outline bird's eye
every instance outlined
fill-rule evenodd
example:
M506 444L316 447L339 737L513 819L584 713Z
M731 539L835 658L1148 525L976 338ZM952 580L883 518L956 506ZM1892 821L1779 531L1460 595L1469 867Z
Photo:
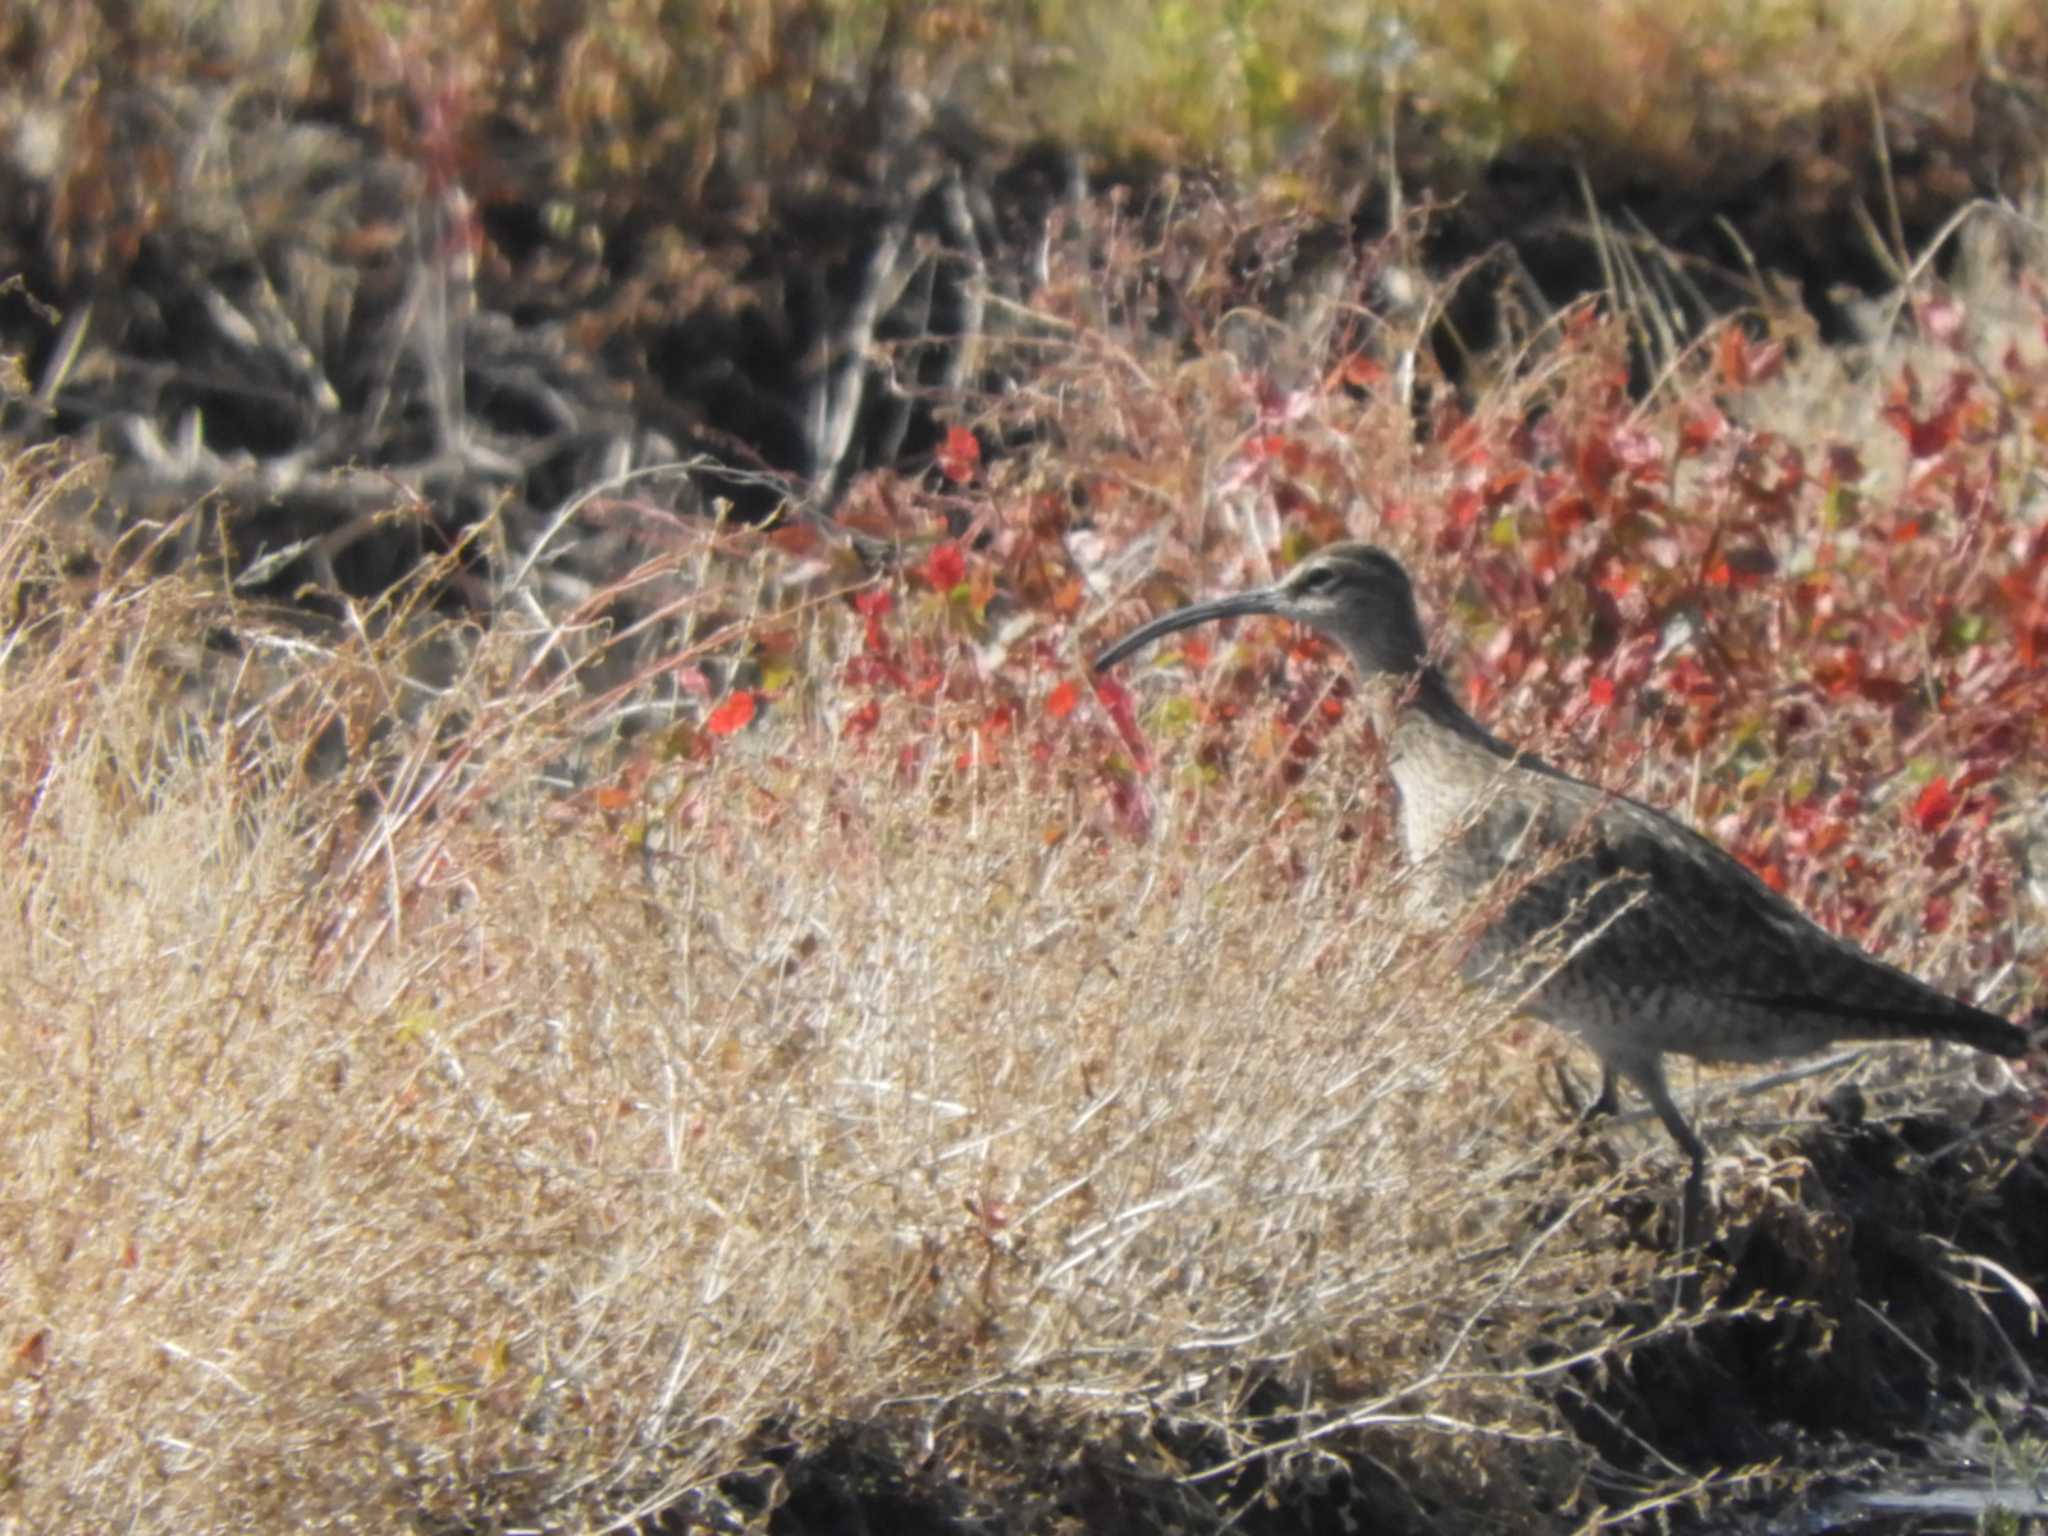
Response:
M1326 592L1336 584L1336 574L1326 566L1319 566L1304 572L1297 582L1298 594L1305 595Z

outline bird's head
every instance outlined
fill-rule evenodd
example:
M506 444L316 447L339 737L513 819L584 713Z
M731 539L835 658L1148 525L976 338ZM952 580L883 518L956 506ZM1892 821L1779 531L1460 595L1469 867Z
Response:
M1142 625L1103 651L1093 663L1097 671L1106 670L1142 646L1170 632L1226 617L1266 614L1289 618L1314 628L1341 643L1363 675L1411 677L1427 667L1426 645L1409 578L1396 558L1375 546L1349 542L1330 545L1299 562L1273 585L1178 609Z

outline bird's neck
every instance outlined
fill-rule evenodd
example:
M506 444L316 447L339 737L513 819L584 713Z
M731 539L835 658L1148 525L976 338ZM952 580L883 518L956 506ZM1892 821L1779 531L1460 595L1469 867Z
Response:
M1386 723L1392 732L1418 731L1433 734L1444 734L1494 757L1511 760L1521 755L1485 729L1459 704L1448 681L1435 665L1426 665L1410 678L1393 680L1393 718Z
M1401 835L1410 863L1425 865L1452 840L1470 830L1514 768L1533 765L1482 727L1459 704L1441 672L1428 665L1410 675L1382 674L1374 691L1375 722L1399 796Z

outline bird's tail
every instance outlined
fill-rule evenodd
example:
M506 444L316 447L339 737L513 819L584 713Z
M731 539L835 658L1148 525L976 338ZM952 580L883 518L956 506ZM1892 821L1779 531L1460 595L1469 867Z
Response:
M2036 1009L2025 1027L1986 1011L1935 992L1910 978L1902 978L1912 990L1902 1007L1891 999L1860 998L1826 997L1803 994L1795 999L1781 996L1772 1000L1777 1006L1841 1021L1834 1038L1871 1040L1923 1038L1953 1042L2007 1058L2019 1058L2048 1043L2048 1007Z
M1979 1010L1958 1011L1944 1019L1938 1028L1929 1032L1937 1037L2008 1058L2024 1057L2048 1034L2048 1008L2036 1009L2025 1027Z

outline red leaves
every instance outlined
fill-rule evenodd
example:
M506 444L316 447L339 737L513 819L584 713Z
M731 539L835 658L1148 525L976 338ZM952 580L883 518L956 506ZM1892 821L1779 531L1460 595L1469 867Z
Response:
M883 621L894 609L894 596L886 587L872 586L856 593L852 600L854 608L864 619L864 642L866 651L872 656L885 657L891 652L886 628Z
M1751 341L1739 323L1729 323L1722 332L1715 353L1715 367L1721 383L1731 389L1741 389L1770 380L1782 371L1786 357L1786 344L1781 340L1762 342Z
M1968 420L1966 409L1971 403L1975 380L1961 369L1952 374L1939 404L1925 417L1916 413L1920 390L1917 377L1910 367L1905 369L1882 411L1885 418L1906 441L1910 457L1916 461L1935 458L1958 441Z
M1681 458L1698 457L1706 453L1724 439L1730 430L1727 418L1711 401L1687 407L1681 412L1678 436L1678 453Z
M1372 389L1384 384L1389 376L1384 366L1364 352L1353 352L1346 356L1332 372L1331 382L1359 390Z
M1916 416L1905 404L1896 404L1886 408L1885 416L1906 441L1910 455L1915 460L1928 459L1941 453L1955 440L1957 429L1955 412L1943 410L1924 418Z
M1002 742L1012 734L1015 723L1015 714L1008 702L997 702L972 728L966 749L955 755L954 764L956 771L964 771L974 767L992 767L1002 762Z
M1277 508L1309 516L1317 507L1316 497L1305 493L1299 481L1317 469L1317 456L1308 442L1295 433L1269 430L1253 433L1223 465L1215 487L1220 494L1260 486L1274 498ZM1302 394L1289 400L1309 398Z
M981 463L981 451L979 441L973 432L956 423L948 428L945 438L935 455L935 461L946 480L957 485L963 485L975 477Z
M2048 535L2018 517L2027 467L2048 435L2048 365L2031 333L1995 365L1952 350L1926 386L1906 372L1835 441L1755 389L1790 372L1788 344L1752 320L1722 326L1642 396L1627 389L1627 328L1596 305L1574 306L1543 363L1498 396L1432 390L1423 432L1390 396L1383 365L1339 339L1323 377L1285 390L1253 368L1177 380L1110 423L1077 403L1060 424L1077 446L1065 473L1018 463L1014 485L987 488L983 444L1026 442L1024 407L986 401L986 433L944 427L926 475L862 477L843 521L908 554L815 629L791 619L792 665L836 655L832 715L845 759L926 787L969 773L1006 792L1047 795L1062 839L1140 834L1153 823L1153 795L1174 797L1176 835L1247 807L1286 807L1291 783L1327 751L1364 776L1366 726L1331 682L1349 675L1341 654L1276 622L1182 632L1112 678L1089 678L1076 661L1148 611L1263 579L1329 538L1374 537L1407 559L1459 685L1485 723L1596 780L1692 810L1794 898L1883 945L1934 890L1974 959L1992 946L1978 875L2011 865L1989 823L2010 766L2048 751ZM692 656L682 685L703 690L702 756L776 691L721 698L714 659ZM837 546L806 533L766 536L787 557L844 574ZM1970 328L1958 305L1932 300L1915 310L1923 337L1959 343Z
M1995 600L2008 623L2021 668L2030 673L2048 654L2048 529L2040 530L2026 543L2020 564L1998 580L1994 589Z
M923 568L923 576L933 588L942 592L949 592L963 583L967 575L966 560L956 543L946 541L938 544L931 550Z
M747 726L755 717L757 709L756 695L748 690L735 690L705 718L705 728L714 736L729 737Z
M871 696L850 711L841 726L841 740L862 739L872 735L881 720L881 702Z
M1574 469L1587 499L1607 512L1628 507L1632 493L1663 485L1667 477L1667 451L1659 436L1635 424L1630 417L1596 419L1578 441Z
M1922 929L1930 935L1939 935L1947 931L1953 918L1954 906L1952 898L1942 893L1935 893L1928 897L1922 907Z
M1307 468L1309 453L1307 446L1297 438L1282 433L1265 433L1253 437L1246 442L1242 451L1246 460L1253 463L1272 462L1285 471L1298 474Z
M1954 813L1959 803L1958 797L1952 791L1947 776L1937 776L1925 786L1916 800L1912 810L1912 818L1922 833L1933 833L1946 823Z
M1149 752L1134 717L1130 692L1112 677L1097 677L1094 682L1095 692L1139 771L1148 771L1151 761Z

